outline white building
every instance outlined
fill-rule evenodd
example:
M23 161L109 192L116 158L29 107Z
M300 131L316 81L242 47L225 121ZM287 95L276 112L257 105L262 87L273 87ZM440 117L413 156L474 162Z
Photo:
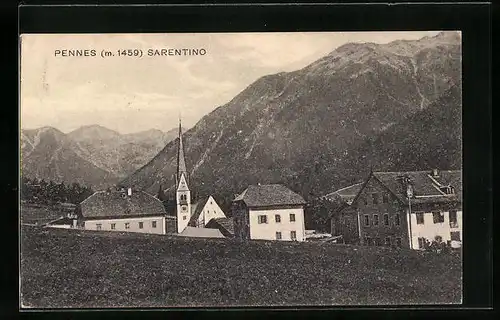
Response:
M193 203L191 191L189 185L189 174L187 170L185 159L181 124L179 121L178 153L177 158L176 185L176 205L177 227L177 233L181 234L187 226L193 227L204 228L209 221L214 218L222 218L226 217L222 210L215 200L213 196L209 196Z
M234 233L236 238L243 239L253 239L272 240L305 241L306 237L305 232L304 209L305 201L299 194L295 193L283 185L275 184L269 185L251 185L233 200L232 213L233 211Z
M80 210L79 225L85 229L92 230L120 231L159 234L165 234L173 228L170 224L175 223L175 218L167 216L163 203L152 195L142 191L133 191L130 187L127 191L119 190L114 190L98 191L80 203Z

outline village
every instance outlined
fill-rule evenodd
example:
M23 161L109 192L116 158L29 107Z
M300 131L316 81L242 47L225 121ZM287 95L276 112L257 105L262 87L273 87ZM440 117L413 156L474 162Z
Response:
M67 205L66 214L40 225L44 227L109 232L129 232L197 238L224 238L238 240L303 241L317 241L324 243L369 246L380 246L421 250L451 248L460 248L462 244L462 183L460 170L442 170L434 168L424 171L398 172L372 172L362 181L321 196L323 203L341 201L341 205L326 207L329 233L306 228L305 208L307 204L303 196L291 190L283 184L262 184L250 185L234 197L229 212L225 212L217 202L217 195L206 195L193 202L190 177L185 158L182 127L179 122L177 149L177 165L175 179L175 207L167 209L159 198L132 186L121 186L97 191L76 205Z

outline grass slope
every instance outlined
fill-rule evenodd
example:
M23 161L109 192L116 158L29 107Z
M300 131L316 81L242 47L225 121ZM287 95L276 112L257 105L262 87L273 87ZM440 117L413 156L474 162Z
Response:
M206 240L150 235L48 229L22 227L21 282L22 302L24 306L37 308L92 307L148 307L286 305L422 304L445 303L461 303L461 257L386 248L362 247L313 243L293 243L258 241L238 243L223 239L210 239Z

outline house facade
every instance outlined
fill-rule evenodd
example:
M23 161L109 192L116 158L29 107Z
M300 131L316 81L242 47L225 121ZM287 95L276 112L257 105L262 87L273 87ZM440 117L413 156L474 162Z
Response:
M461 171L445 171L431 170L429 171L397 172L372 172L366 180L352 203L341 211L339 220L332 223L332 229L343 236L345 243L373 246L395 246L416 249L424 249L425 243L436 240L451 244L462 242L462 186Z
M276 184L271 185L251 185L233 200L232 208L235 239L250 239L296 241L306 241L305 231L304 210L305 201L301 196L282 185Z
M201 199L193 206L193 214L190 219L187 226L202 228L208 224L210 220L218 218L226 218L224 213L217 203L213 196L209 196Z
M121 190L109 190L96 192L79 204L79 226L85 229L94 230L133 232L157 234L166 234L168 230L173 228L169 225L176 223L175 218L168 217L162 202L153 196L142 191L134 191L129 187L127 191Z

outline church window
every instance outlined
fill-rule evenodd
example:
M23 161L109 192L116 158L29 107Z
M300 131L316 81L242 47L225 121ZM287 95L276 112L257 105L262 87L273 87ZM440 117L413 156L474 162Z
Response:
M290 222L295 222L295 214L290 214Z
M125 223L125 229L129 229L130 227L130 223Z
M281 222L281 218L279 214L276 214L275 217L275 221L276 223L280 223Z
M156 221L152 221L152 228L156 228L157 226L157 222Z
M296 231L291 231L290 234L291 240L296 240L297 239L296 235Z
M282 239L282 235L281 232L276 232L276 238L277 240L281 240Z
M142 229L143 227L143 222L139 222L139 228Z
M116 226L116 223L111 223L111 230L115 230Z
M185 219L187 218L184 214L183 219L183 220L187 220Z

